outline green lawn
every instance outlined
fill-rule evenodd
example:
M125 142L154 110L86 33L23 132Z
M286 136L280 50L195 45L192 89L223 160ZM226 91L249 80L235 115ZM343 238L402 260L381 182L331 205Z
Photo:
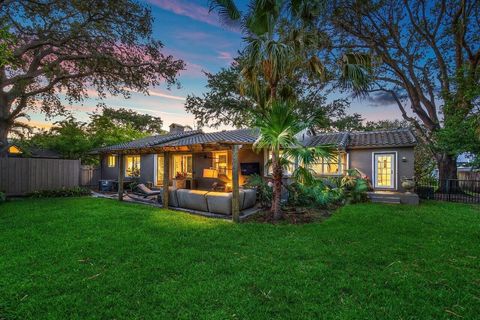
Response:
M325 222L306 225L235 224L140 205L124 204L109 200L85 198L13 201L0 206L0 319L302 319L417 319L478 318L480 311L480 206L429 202L418 207L372 204L345 206Z

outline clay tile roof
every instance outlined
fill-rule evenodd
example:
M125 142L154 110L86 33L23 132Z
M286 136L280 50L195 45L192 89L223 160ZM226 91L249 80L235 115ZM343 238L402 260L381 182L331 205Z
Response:
M96 149L95 151L98 153L111 152L121 150L134 149L138 149L152 147L157 146L170 141L183 138L202 134L202 130L196 130L192 131L188 131L170 134L165 134L152 136L123 143L111 146Z
M412 146L416 145L417 141L414 135L410 129L398 129L394 130L389 130L366 132L350 132L349 137L348 147L353 148L376 147L389 147L408 146Z
M258 136L258 131L253 129L239 129L235 130L227 130L215 132L199 134L186 137L176 140L169 141L158 146L182 146L198 144L219 143L229 143L250 144L254 143Z
M312 147L324 145L334 145L340 148L345 148L348 140L348 133L344 132L338 132L334 133L320 133L314 136L308 137L303 144L308 147Z

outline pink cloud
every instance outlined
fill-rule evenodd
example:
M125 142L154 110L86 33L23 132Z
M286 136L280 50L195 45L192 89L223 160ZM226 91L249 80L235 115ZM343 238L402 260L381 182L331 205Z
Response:
M180 74L183 76L198 77L203 77L204 75L203 71L208 72L208 70L200 65L194 63L186 62L186 69L180 72Z
M217 58L223 60L228 61L229 63L233 61L233 57L231 53L224 51L218 51L218 55Z

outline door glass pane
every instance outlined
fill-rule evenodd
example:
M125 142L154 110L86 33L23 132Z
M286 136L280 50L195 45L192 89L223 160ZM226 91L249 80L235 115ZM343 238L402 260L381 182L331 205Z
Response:
M377 155L377 164L376 162L377 170L377 186L380 187L390 188L393 187L392 183L393 167L392 169L393 161L393 156L391 155Z

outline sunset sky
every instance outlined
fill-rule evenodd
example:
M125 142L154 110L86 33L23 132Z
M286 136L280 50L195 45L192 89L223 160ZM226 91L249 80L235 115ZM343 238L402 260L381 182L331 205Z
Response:
M217 72L221 68L229 65L237 52L242 46L241 34L237 31L227 29L219 23L217 16L208 12L207 0L188 1L184 0L148 0L146 4L151 7L154 18L154 37L162 41L165 46L164 52L186 61L187 69L180 74L179 78L182 88L168 90L163 86L152 89L149 96L133 93L129 100L122 97L109 97L104 101L108 106L116 108L123 107L162 117L165 129L173 122L194 126L195 122L193 116L184 110L185 97L189 94L201 95L205 90L206 78L201 71ZM378 101L374 102L365 99L361 101L352 101L351 113L356 112L362 114L367 120L392 119L401 117L395 105L386 105ZM89 113L94 111L98 100L88 99L84 103L67 107L79 119L86 121ZM46 120L43 115L31 113L31 125L39 127L49 127L52 122L61 118ZM208 127L203 129L209 131Z

